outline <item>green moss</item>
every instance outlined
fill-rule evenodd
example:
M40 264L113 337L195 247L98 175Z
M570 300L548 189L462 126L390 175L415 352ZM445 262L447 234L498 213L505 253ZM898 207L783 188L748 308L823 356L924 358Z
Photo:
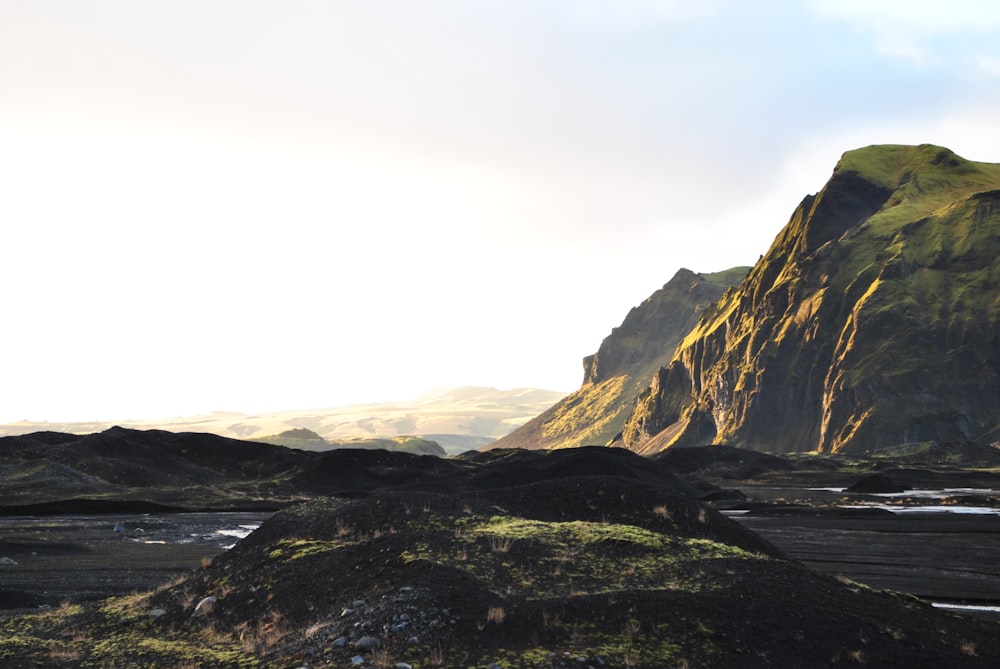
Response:
M11 659L21 659L47 653L57 646L56 642L52 640L29 635L9 635L5 633L0 640L0 658Z
M91 659L100 663L111 662L118 666L123 666L127 662L129 666L174 666L180 663L195 663L201 666L217 666L253 668L259 666L259 662L253 657L245 654L236 644L208 643L196 640L167 639L156 636L143 636L125 633L118 633L97 641L90 649Z
M326 552L355 543L354 541L340 540L287 539L277 542L267 555L271 560L280 560L291 561Z
M756 555L728 545L701 539L684 539L630 525L579 521L565 522L547 522L516 517L496 516L489 518L470 516L457 521L450 541L419 543L401 556L404 562L424 561L462 571L480 580L488 588L505 597L514 596L531 600L634 590L699 590L722 585L702 579L694 566L704 559L759 559Z

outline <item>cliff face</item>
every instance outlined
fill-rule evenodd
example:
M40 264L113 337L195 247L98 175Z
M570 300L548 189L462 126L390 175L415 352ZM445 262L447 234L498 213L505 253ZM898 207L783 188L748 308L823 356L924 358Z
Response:
M583 386L528 423L494 443L490 447L548 449L608 443L616 436L634 407L636 398L648 384L649 379L656 370L669 362L678 344L697 322L703 311L716 302L726 289L744 279L749 268L744 267L711 274L699 274L683 269L639 306L632 309L621 324L604 340L595 354L584 359L584 379Z
M909 442L990 441L1000 436L1000 165L970 162L941 147L873 146L845 154L823 190L804 199L770 249L739 287L726 293L682 341L669 364L658 371L622 428L621 445L646 453L677 446L723 443L765 451L868 452Z

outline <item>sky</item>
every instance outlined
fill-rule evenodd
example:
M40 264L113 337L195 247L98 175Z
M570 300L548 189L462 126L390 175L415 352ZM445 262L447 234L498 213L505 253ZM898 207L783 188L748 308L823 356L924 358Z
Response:
M0 422L165 418L221 411L261 412L397 400L443 386L536 387L570 392L582 383L582 362L626 315L683 267L705 273L757 262L804 195L820 190L843 151L877 143L940 144L971 160L1000 162L1000 4L983 1L810 0L751 3L740 0L282 0L0 0L0 213L3 335L0 341Z

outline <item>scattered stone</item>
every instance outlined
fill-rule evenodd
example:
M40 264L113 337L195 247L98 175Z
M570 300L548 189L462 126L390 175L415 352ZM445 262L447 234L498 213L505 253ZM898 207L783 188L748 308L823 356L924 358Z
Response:
M407 663L400 662L395 664L395 669L413 669L412 665L411 665Z
M215 596L207 596L196 605L193 616L203 616L211 613L214 609L218 601Z
M403 586L398 589L402 593L410 593L413 591L413 587L409 586Z
M167 612L166 610L157 608L159 609L154 609L149 612L149 615L154 618L158 618L166 614Z
M346 647L348 642L348 637L342 636L334 640L332 645L335 647L340 648Z
M373 650L377 648L381 645L381 641L377 637L369 636L363 636L355 642L354 646L356 649Z
M344 608L341 613L341 617L346 617L354 613L354 610L350 608Z
M358 600L353 601L351 606L355 608L355 609L360 608L365 606L365 604L364 600L362 600L358 599Z
M365 661L363 657L359 655L355 655L355 656L351 658L351 661L352 665L360 665L364 664Z
M8 557L4 556L5 557L0 557L0 565L7 566L16 566L18 563L14 560Z
M412 636L407 639L407 643L411 644L412 645L420 645L421 641L420 637L418 636Z

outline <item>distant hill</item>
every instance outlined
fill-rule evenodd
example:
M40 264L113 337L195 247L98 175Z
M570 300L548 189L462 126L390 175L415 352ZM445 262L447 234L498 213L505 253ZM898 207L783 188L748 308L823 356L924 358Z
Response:
M388 438L356 438L344 440L330 441L324 439L314 432L303 428L296 428L277 435L258 438L255 441L310 451L325 451L345 448L368 449L377 449L443 457L447 455L445 449L437 442L419 437L403 436Z
M872 146L844 154L822 191L803 200L769 250L737 288L725 294L680 343L669 364L658 371L625 425L620 443L638 452L655 452L668 447L720 443L772 452L809 451L859 453L929 444L991 443L1000 440L1000 165L968 161L939 146ZM592 420L604 420L605 413L594 413Z
M584 359L584 379L582 387L510 434L498 440L490 447L547 449L606 444L616 437L634 407L637 397L645 389L656 370L669 363L676 347L697 322L703 311L713 305L727 289L742 281L750 267L738 267L719 273L699 274L683 268L666 284L628 314L622 323L601 344L597 353Z
M161 429L176 432L200 432L240 439L258 439L297 429L309 430L330 443L356 439L393 438L400 436L418 436L435 441L452 455L489 443L513 430L548 408L566 393L531 388L503 390L486 387L454 387L435 390L413 400L256 414L221 412L200 416L161 420L125 420L110 422L47 423L28 422L0 425L0 436L46 431L79 434L102 432L115 425L136 429Z

